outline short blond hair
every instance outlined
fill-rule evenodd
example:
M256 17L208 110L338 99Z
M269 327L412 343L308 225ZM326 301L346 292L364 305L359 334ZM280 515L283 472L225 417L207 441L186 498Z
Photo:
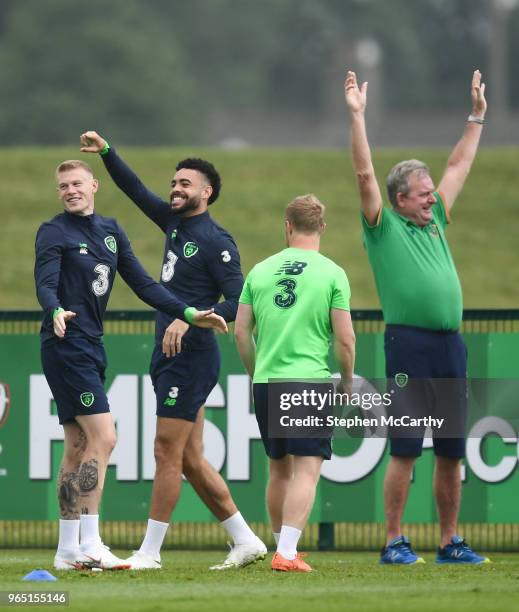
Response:
M320 233L325 225L324 217L325 213L325 207L314 194L305 194L307 195L298 196L291 201L288 205L285 212L285 220L289 221L295 230L300 233L309 234Z
M58 165L55 172L56 177L61 173L80 168L84 170L93 176L93 172L90 166L86 162L79 160L65 160Z

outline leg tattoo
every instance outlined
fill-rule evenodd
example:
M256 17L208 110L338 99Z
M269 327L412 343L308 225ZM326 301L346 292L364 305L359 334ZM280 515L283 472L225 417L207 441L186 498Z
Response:
M98 463L97 459L91 459L81 464L78 477L79 483L80 494L82 497L87 496L98 486Z
M76 449L78 453L83 454L85 451L88 443L86 435L83 429L80 428L79 430L77 439L74 441L73 445L75 449Z
M66 520L77 520L79 517L79 513L76 507L79 495L79 491L78 474L74 472L64 472L63 468L61 468L58 477L58 497L60 508L60 517Z

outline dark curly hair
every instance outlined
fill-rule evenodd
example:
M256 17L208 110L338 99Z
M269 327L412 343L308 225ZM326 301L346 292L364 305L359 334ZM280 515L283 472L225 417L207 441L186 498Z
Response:
M217 200L221 189L221 179L219 174L213 165L208 161L198 158L188 158L179 162L176 167L176 171L183 169L189 169L198 171L206 177L212 188L212 193L208 201L208 205L210 205Z

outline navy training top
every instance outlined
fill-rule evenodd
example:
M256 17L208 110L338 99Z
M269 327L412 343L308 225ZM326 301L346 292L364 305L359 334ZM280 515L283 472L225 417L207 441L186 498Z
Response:
M244 281L241 269L239 252L233 237L212 219L207 211L201 214L189 217L183 217L171 211L170 204L149 190L136 175L111 147L107 153L101 156L107 170L116 184L166 235L163 263L161 271L161 284L191 305L201 309L212 308L228 322L235 320L239 299ZM215 342L214 331L191 327L182 340L190 348L203 347ZM158 311L156 321L156 344L161 344L164 332L174 318ZM218 303L223 294L225 301Z
M184 311L187 305L168 292L151 278L133 253L128 237L115 219L107 218L94 213L87 216L76 215L65 211L39 227L36 238L35 282L38 300L45 312L40 334L42 343L51 343L61 340L54 334L52 314L59 307L75 312L77 316L67 322L66 337L81 336L100 343L103 333L103 318L117 271L134 292L144 301L155 308L165 310L169 315L184 319Z

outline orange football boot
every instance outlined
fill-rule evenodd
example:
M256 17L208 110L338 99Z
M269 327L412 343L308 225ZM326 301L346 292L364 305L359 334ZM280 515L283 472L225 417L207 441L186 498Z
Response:
M297 553L296 559L289 560L284 557L278 552L276 552L273 557L271 565L272 570L290 572L290 571L297 572L312 572L312 567L301 558L306 555L303 553Z

